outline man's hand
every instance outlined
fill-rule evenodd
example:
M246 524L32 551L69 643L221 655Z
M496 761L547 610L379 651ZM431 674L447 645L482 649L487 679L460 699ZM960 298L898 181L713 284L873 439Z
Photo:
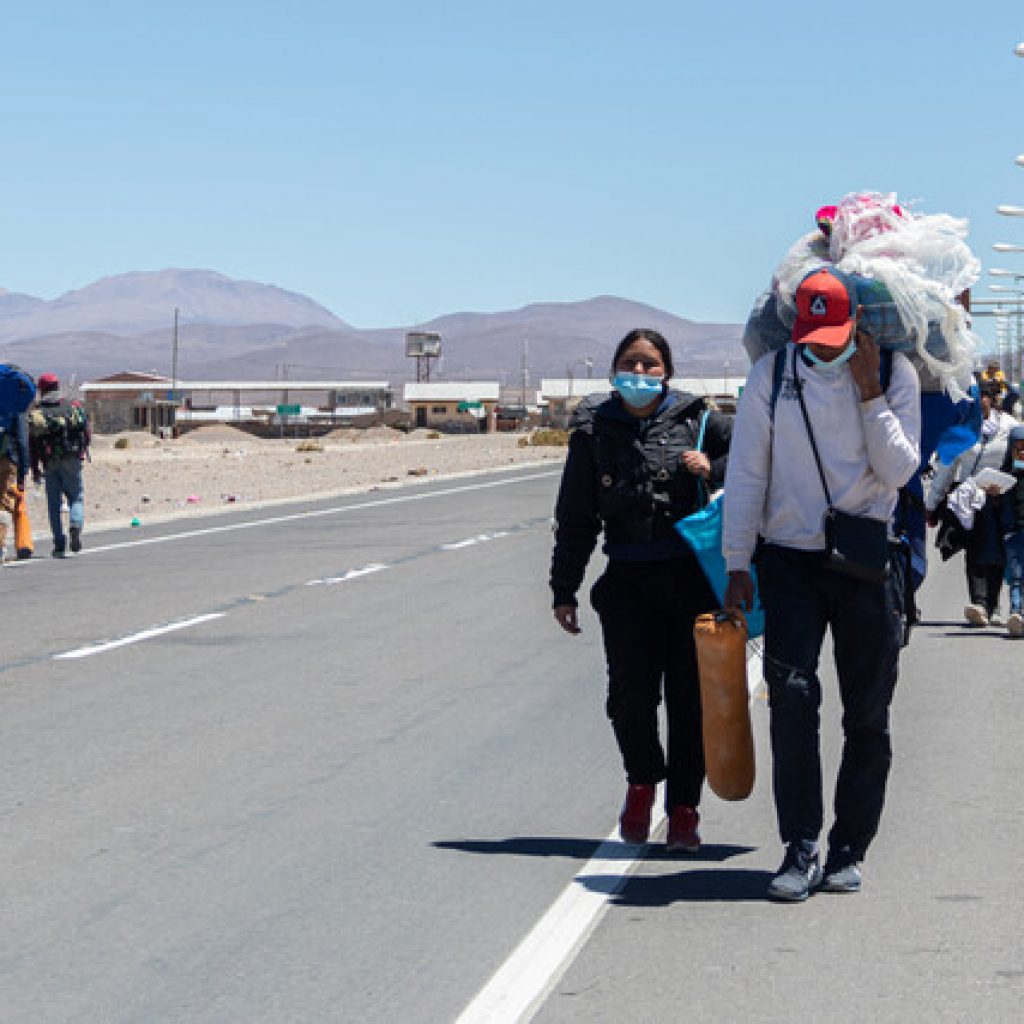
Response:
M711 469L710 461L707 455L699 451L694 450L684 452L680 458L685 468L691 473L706 480L710 477Z
M578 624L578 610L576 605L559 605L554 608L554 616L559 625L567 632L574 635L579 634L581 630Z
M724 605L727 610L734 610L749 611L753 610L755 590L753 580L749 572L745 571L729 571L728 576L728 582L724 598Z
M867 402L881 396L883 392L880 381L880 352L878 346L870 334L857 328L855 337L857 348L849 363L854 380L860 394L860 402ZM858 317L862 310L858 306Z

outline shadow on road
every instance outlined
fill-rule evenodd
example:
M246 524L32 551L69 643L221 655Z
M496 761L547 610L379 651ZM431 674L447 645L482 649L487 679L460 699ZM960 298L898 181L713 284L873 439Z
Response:
M632 877L618 893L614 892L621 884L621 878L614 876L591 876L578 879L579 883L592 891L606 893L615 893L611 898L612 906L645 907L664 907L677 902L729 902L764 901L767 887L774 873L768 871L741 869L683 871L669 875Z
M533 857L559 857L584 861L589 860L605 841L562 837L513 837L501 840L465 840L437 841L432 844L434 848L479 854ZM696 854L670 854L660 843L649 847L641 856L644 861L679 863L704 862L719 863L731 858L751 852L757 848L723 844L704 844ZM638 847L621 843L607 843L603 858L628 861L638 858Z

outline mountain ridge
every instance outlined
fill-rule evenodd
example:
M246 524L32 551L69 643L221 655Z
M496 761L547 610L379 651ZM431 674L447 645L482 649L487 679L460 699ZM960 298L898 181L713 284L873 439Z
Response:
M531 379L583 372L586 359L602 375L618 340L633 327L658 329L672 344L679 374L705 368L718 374L726 363L745 366L740 324L699 323L643 303L607 294L581 300L533 302L513 310L450 312L418 325L359 329L303 295L256 282L237 281L212 270L136 271L107 277L48 301L0 290L0 361L16 362L35 374L44 370L84 380L127 369L170 373L174 306L179 306L179 377L257 379L279 374L293 378L386 377L397 382L415 376L415 363L404 356L406 330L435 330L442 335L443 358L432 366L435 378L481 377L519 384L525 357Z

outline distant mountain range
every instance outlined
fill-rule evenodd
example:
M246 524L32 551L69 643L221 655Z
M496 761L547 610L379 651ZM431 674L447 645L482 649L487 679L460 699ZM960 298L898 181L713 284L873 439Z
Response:
M544 376L586 375L584 360L593 361L593 375L604 376L615 344L630 329L644 325L661 331L672 345L680 373L720 373L727 361L735 374L747 365L738 324L695 323L653 307L611 296L566 303L541 303L499 313L454 313L417 326L363 330L351 326L308 297L270 285L237 280L206 270L168 270L111 276L50 301L0 290L0 362L16 362L35 374L47 370L82 381L122 370L171 371L173 309L179 312L179 377L197 379L336 378L404 380L415 376L414 362L405 357L404 338L407 329L438 331L442 337L442 359L431 369L434 379L495 378L515 386L521 382L524 356L532 385Z

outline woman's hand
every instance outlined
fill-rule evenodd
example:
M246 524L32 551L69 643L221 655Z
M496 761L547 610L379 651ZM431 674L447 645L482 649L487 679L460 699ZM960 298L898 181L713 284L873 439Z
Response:
M705 453L694 450L683 452L681 459L682 462L687 471L706 480L710 477L711 469L710 461L708 457Z
M554 607L554 616L559 625L567 632L574 635L579 634L581 630L578 624L578 610L576 605L559 605Z

